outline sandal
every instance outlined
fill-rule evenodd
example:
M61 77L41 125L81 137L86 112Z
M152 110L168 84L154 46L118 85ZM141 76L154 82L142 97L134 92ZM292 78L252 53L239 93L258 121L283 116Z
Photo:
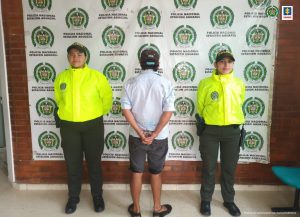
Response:
M130 213L131 217L141 217L141 213L137 213L133 211L134 206L133 202L130 206L129 204L128 211Z
M172 206L168 204L163 204L165 205L162 205L160 210L158 211L153 211L153 217L163 217L167 215L171 212L172 208ZM164 206L166 210L162 211L159 211L163 209Z

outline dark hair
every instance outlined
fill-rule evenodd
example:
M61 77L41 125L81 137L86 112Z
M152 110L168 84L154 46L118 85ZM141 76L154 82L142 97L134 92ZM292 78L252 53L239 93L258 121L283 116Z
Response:
M158 71L159 65L157 64L151 66L146 64L147 63L142 63L140 64L142 69L142 70L151 69L154 71Z

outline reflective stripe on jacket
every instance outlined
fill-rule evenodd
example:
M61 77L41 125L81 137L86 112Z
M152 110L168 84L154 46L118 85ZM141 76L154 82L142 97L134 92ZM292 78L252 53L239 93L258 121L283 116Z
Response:
M235 124L241 124L245 122L244 116L242 108L244 102L245 92L245 86L241 79L237 78L233 76L233 70L230 74L222 75L217 75L215 69L210 77L201 80L198 86L197 97L197 111L204 119L206 124L211 125L216 125L221 126Z
M104 75L98 71L90 68L86 64L84 68L76 69L70 68L61 72L55 80L54 85L55 98L58 108L58 116L63 120L75 122L82 122L94 119L108 113L110 111L112 104L112 90L110 85L108 81Z

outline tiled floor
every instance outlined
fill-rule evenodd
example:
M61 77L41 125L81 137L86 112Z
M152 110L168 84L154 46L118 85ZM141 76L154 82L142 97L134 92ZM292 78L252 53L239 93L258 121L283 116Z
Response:
M62 216L83 217L105 216L110 217L129 217L127 211L127 207L131 201L129 190L108 190L109 185L104 192L104 198L106 202L106 208L104 212L100 213L95 213L93 209L91 197L88 190L83 190L80 197L81 201L78 205L76 212L70 215L64 214L64 206L67 198L67 194L66 190L18 190L12 187L2 170L0 170L0 217L58 217ZM280 217L285 217L300 216L300 213L296 214L276 214L270 212L270 207L275 206L288 206L293 204L293 191L288 189L270 190L267 186L267 191L262 191L261 188L256 188L249 186L249 190L237 190L236 195L236 201L240 208L243 216L256 217L256 216L267 217L275 216ZM167 217L200 217L199 208L200 199L198 190L164 190L162 194L162 202L173 204L173 212ZM212 203L212 217L223 217L230 216L223 207L220 191L216 189ZM141 202L142 214L143 217L152 217L151 209L152 207L152 196L150 191L146 190L142 192ZM246 189L237 185L238 189Z

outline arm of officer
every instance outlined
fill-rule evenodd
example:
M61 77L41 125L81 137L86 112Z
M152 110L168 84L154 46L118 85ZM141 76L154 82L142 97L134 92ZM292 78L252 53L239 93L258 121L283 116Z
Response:
M200 116L203 117L204 102L205 98L205 93L203 89L203 85L204 86L202 81L200 81L198 86L196 102L197 107L197 111Z
M112 106L113 96L112 89L109 82L105 76L103 76L101 82L102 101L103 103L103 114L108 114Z

